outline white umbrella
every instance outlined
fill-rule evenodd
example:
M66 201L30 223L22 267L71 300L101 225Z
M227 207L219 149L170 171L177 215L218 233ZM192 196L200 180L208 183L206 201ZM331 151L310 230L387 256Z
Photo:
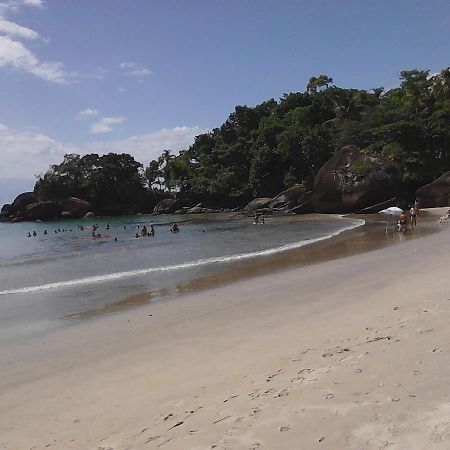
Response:
M389 216L393 216L395 217L400 216L403 212L404 211L400 208L396 207L389 207L389 208L379 211L380 214L384 214ZM387 220L386 223L386 233L387 235L388 222Z

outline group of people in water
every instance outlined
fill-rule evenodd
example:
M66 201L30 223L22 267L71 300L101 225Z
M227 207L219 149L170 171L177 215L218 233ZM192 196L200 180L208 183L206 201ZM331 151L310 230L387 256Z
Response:
M146 237L155 237L155 229L154 224L150 224L149 226L145 225L143 226L137 225L136 228L135 238ZM105 238L109 238L109 235L100 233L98 224L94 224L90 226L77 225L77 230L81 231L85 231L85 229L91 229L91 238L94 239ZM180 230L179 226L177 222L172 222L170 225L170 232L174 233L178 233ZM54 230L55 234L66 232L72 232L72 229L64 229L58 228ZM38 233L34 230L32 233L28 231L27 237L37 237ZM111 230L110 224L105 225L105 230ZM42 234L47 237L48 233L46 229L45 229ZM123 230L127 230L127 226L123 225ZM114 241L118 241L118 237L114 237Z
M410 229L414 229L417 225L417 217L419 214L420 209L419 208L419 202L416 200L412 206L411 204L408 211L403 211L400 215L397 221L396 230L398 232L404 232ZM411 228L408 228L408 223L410 224Z
M256 214L253 219L253 224L265 225L265 217L262 215L260 215Z

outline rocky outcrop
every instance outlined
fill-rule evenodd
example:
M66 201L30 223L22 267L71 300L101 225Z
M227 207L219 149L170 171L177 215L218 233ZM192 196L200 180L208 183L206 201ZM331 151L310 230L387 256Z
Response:
M17 213L21 212L25 210L24 209L30 204L38 202L37 201L36 197L35 197L33 192L24 192L17 196L14 201L11 205L10 209L10 213L14 215L22 215Z
M385 201L395 196L399 187L402 172L397 164L385 158L354 146L346 146L334 154L321 168L315 178L312 199L312 203L315 211L321 213L341 213L357 211L369 206Z
M156 214L169 214L173 213L177 210L179 209L180 205L178 200L172 199L162 199L154 208L153 213Z
M255 211L262 208L267 208L272 200L272 198L256 198L250 202L245 206L244 210L250 212Z
M51 220L60 217L62 209L61 203L53 201L46 201L44 202L33 203L27 205L24 211L24 218L27 220Z
M75 197L71 197L62 202L62 217L67 218L82 218L87 212L92 211L93 207L92 204L84 200Z
M450 171L445 173L441 176L432 182L418 189L416 193L416 198L418 199L420 207L424 208L435 207L443 207L450 206Z
M200 203L190 208L185 212L188 214L200 214L204 212L206 212L205 208L202 208L202 204Z
M308 213L312 212L312 207L311 202L312 192L301 185L297 185L278 194L269 204L269 208L280 210L292 211L298 213Z

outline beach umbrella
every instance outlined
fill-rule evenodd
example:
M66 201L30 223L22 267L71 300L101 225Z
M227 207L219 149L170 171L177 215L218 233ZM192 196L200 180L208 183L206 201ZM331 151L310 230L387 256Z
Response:
M389 208L379 211L379 214L383 214L385 215L397 217L401 215L403 212L404 211L400 208L396 207L389 207ZM388 224L389 220L388 219L386 222L386 235L387 233Z

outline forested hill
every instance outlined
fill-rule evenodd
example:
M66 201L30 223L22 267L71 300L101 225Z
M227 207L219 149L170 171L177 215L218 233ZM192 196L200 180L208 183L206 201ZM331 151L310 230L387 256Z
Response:
M253 197L270 197L298 182L310 187L318 170L337 149L350 144L369 149L399 163L402 169L405 190L412 190L435 178L450 168L450 67L433 76L429 71L414 70L400 72L400 87L386 91L381 87L370 90L344 89L333 85L333 80L325 75L311 78L305 92L285 94L278 102L272 99L254 107L238 106L221 127L199 136L188 150L175 157L166 154L167 167L163 171L164 182L168 187L180 189L182 194L215 204L232 204L241 205ZM146 173L151 184L158 176L158 162L152 162Z
M163 151L161 157L144 168L128 155L84 156L68 155L64 163L53 167L37 182L35 193L40 200L53 200L69 195L80 196L96 204L117 203L116 196L121 204L155 201L163 196L172 196L216 207L242 206L253 197L271 197L296 183L311 187L318 170L336 150L351 144L397 162L402 170L402 190L411 192L450 169L450 67L437 74L416 70L400 72L400 87L386 91L381 86L370 90L346 89L335 86L332 79L325 75L310 78L306 91L286 94L278 101L270 99L254 107L238 106L222 125L208 133L197 136L193 145L176 156L168 150Z

